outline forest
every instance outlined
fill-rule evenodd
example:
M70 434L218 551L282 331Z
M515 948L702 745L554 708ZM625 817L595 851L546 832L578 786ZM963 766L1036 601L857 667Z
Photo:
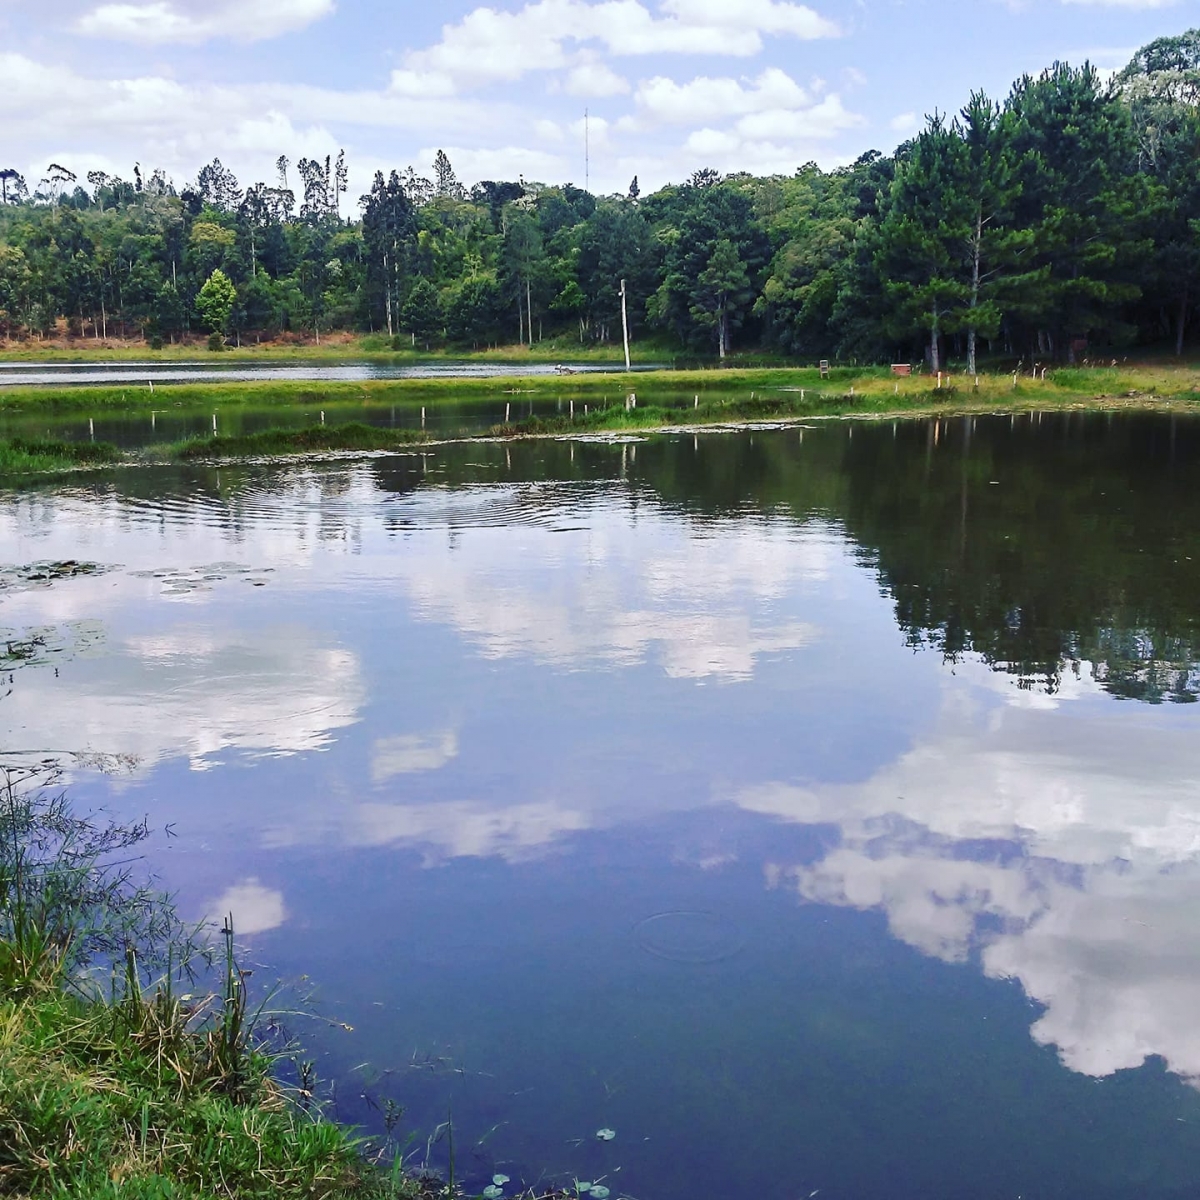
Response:
M289 336L318 340L333 331L375 333L396 349L474 349L568 337L587 347L622 341L621 288L624 280L630 335L701 358L763 352L798 361L924 362L929 370L977 370L980 360L1069 362L1162 345L1181 355L1200 327L1196 312L1200 244L1200 29L1150 43L1110 80L1089 65L1060 64L1017 81L1003 102L976 92L957 114L932 114L920 132L888 156L874 150L831 172L809 162L787 177L697 170L687 181L643 196L635 178L624 195L597 196L573 186L487 180L465 188L442 151L428 179L411 168L379 174L356 206L349 201L346 157L275 161L271 180L243 187L217 157L184 186L135 165L132 180L91 171L84 186L68 165L54 163L32 184L13 167L0 169L0 334L12 344L49 337L145 339L152 347L204 335L210 348Z

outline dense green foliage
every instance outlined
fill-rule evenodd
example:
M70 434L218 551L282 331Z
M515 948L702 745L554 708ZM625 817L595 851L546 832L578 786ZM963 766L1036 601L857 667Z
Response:
M229 340L296 333L312 340L333 329L384 334L393 348L482 347L570 334L583 346L621 342L623 280L632 335L655 333L691 353L724 356L733 349L762 348L800 358L870 362L925 358L934 371L953 358L974 372L979 353L1044 362L1111 353L1116 347L1172 339L1180 352L1193 321L1193 280L1200 265L1200 32L1146 46L1113 82L1063 64L1017 82L1003 104L977 93L956 117L933 114L923 131L888 158L874 151L831 173L808 163L789 177L719 176L709 169L651 195L596 197L576 187L485 181L467 192L440 151L433 182L408 172L377 175L355 221L342 214L347 175L344 159L298 162L302 198L290 186L287 159L277 160L278 181L243 189L217 158L179 193L160 172L129 182L93 171L88 191L56 163L32 194L14 170L6 169L0 215L0 331L11 337L140 335L159 345L204 330L215 350Z

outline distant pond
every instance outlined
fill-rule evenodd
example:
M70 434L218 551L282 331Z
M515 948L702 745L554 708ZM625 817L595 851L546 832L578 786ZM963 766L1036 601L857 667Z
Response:
M0 734L7 749L133 755L137 765L118 778L72 767L76 800L172 828L150 859L189 917L232 912L260 978L307 979L332 1027L311 1034L321 1077L336 1084L337 1116L379 1132L385 1097L399 1101L419 1147L453 1113L458 1176L480 1189L498 1172L524 1184L588 1182L635 1200L923 1200L941 1197L1178 1200L1196 1195L1200 1129L1200 424L1170 416L1034 414L627 440L446 445L372 461L123 470L0 494L0 625L6 637L38 630L46 651L17 666L0 707ZM63 559L96 564L94 573L30 570Z
M560 366L575 374L621 371L620 363L520 363L438 360L413 363L399 363L314 360L308 362L292 360L273 362L172 362L11 363L0 362L0 388L19 385L60 386L136 384L149 382L176 383L297 381L302 382L358 382L381 380L453 378L472 379L556 375ZM661 369L661 364L641 364L634 369L640 371Z

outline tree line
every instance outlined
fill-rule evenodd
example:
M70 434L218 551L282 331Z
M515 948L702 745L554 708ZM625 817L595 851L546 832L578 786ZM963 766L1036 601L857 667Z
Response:
M825 172L811 162L787 177L699 171L685 182L642 196L636 178L624 195L597 196L573 186L490 180L465 189L441 151L429 179L411 169L377 175L355 211L348 202L346 156L276 160L273 180L244 187L217 158L180 190L159 170L126 179L91 171L85 186L68 167L54 163L32 188L14 168L0 169L0 333L13 340L67 332L77 337L143 336L156 345L204 331L211 342L346 330L381 333L399 346L479 348L569 334L584 345L620 341L622 280L633 337L654 335L698 356L752 350L856 362L924 359L933 371L955 361L973 373L981 356L1054 362L1168 340L1180 354L1196 326L1196 278L1200 263L1200 29L1146 45L1113 80L1063 63L1017 81L1003 102L976 92L957 115L936 113L890 157L872 150L848 166Z

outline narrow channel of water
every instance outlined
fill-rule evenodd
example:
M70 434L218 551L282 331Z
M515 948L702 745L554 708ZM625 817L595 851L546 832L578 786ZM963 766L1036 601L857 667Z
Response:
M201 359L193 362L174 361L58 363L0 362L0 388L20 386L67 386L163 383L244 382L358 382L385 380L456 378L477 379L605 372L622 373L618 364L586 362L582 363L502 362L474 360L372 361L293 360L250 362L243 361L225 362ZM634 371L661 370L664 364L636 364Z
M69 559L99 564L100 573L43 580L0 570L0 627L46 642L0 702L0 743L12 750L130 754L137 764L118 778L74 768L77 799L173 828L152 859L189 916L232 912L254 958L285 978L309 977L336 1028L314 1036L342 1117L377 1129L383 1096L407 1105L404 1124L427 1135L453 1111L458 1174L481 1187L497 1170L521 1182L599 1182L618 1198L915 1200L930 1197L1180 1200L1194 1194L1200 1134L1200 424L1180 417L1034 416L853 424L732 436L658 437L620 444L465 444L366 462L126 470L0 496L0 566Z

